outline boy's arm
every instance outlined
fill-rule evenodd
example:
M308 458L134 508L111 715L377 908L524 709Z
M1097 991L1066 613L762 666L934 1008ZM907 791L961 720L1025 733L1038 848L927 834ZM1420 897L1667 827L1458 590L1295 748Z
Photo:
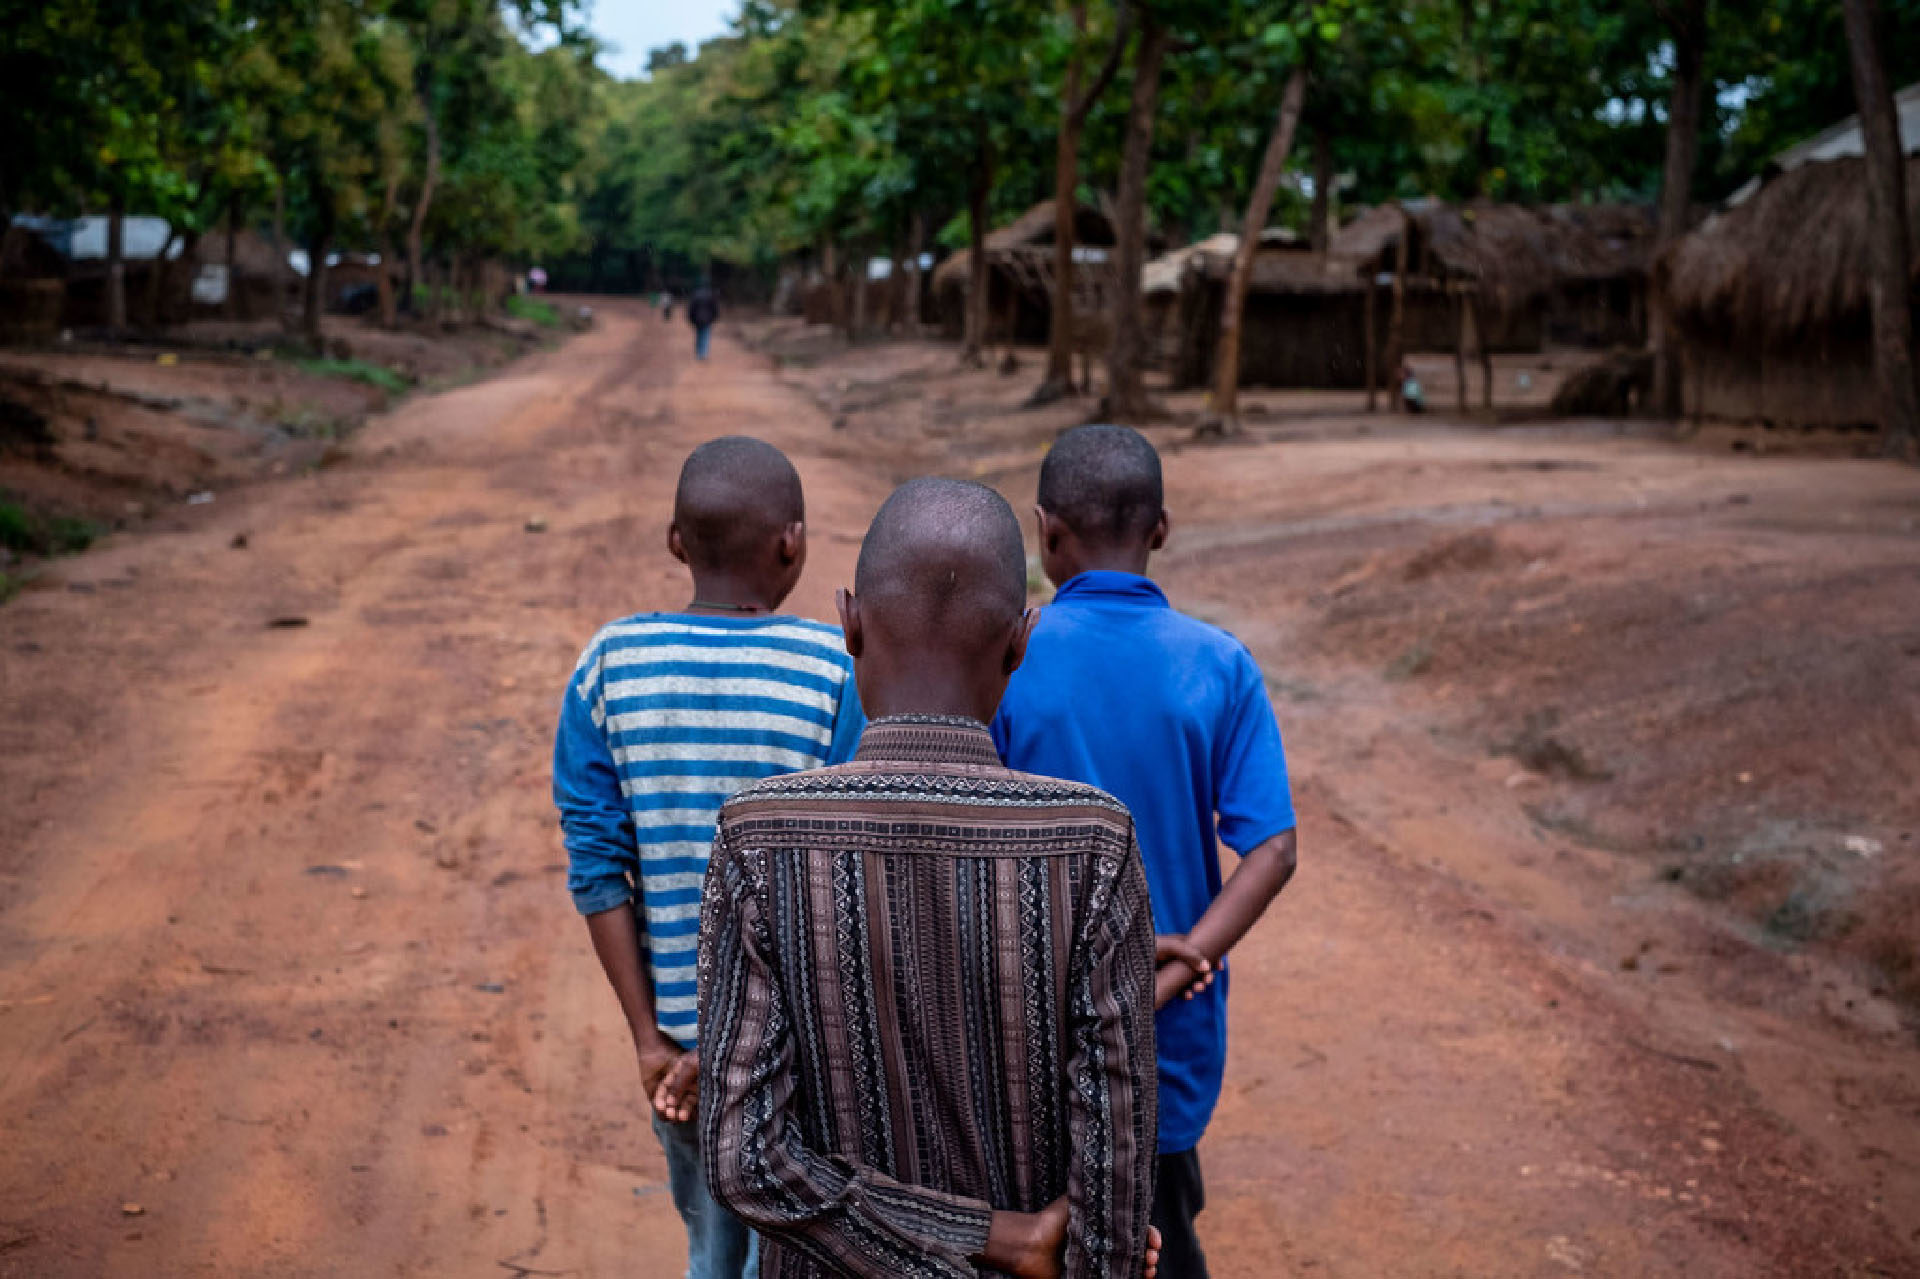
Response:
M1264 678L1250 654L1241 649L1235 700L1215 742L1216 809L1221 840L1245 855L1210 906L1184 938L1218 969L1220 961L1246 934L1292 877L1297 863L1297 837L1284 749ZM1162 967L1156 984L1158 1003L1167 1003L1202 975L1190 963L1177 960Z
M581 690L571 682L563 695L553 766L553 789L569 860L568 886L578 910L585 916L595 952L625 1015L638 1057L644 1087L649 1095L683 1050L657 1028L650 980L644 963L633 905L633 877L638 868L637 842L612 755Z
M656 1094L660 1084L686 1052L677 1043L658 1029L651 985L640 946L636 916L628 904L585 917L595 952L625 1015L637 1055L643 1088L656 1109L661 1109ZM667 1113L666 1118L679 1119L681 1115Z
M1087 946L1080 947L1068 989L1069 1045L1068 1080L1069 1127L1072 1151L1068 1180L1068 1224L1062 1273L1070 1279L1138 1279L1144 1265L1157 1149L1157 1082L1154 1031L1154 944L1147 884L1135 843L1119 871L1104 909L1093 918Z
M1242 939L1292 877L1296 867L1296 830L1289 829L1264 841L1246 854L1196 925L1185 936L1185 941L1217 969L1220 960ZM1156 1006L1163 1006L1191 987L1204 975L1187 960L1176 959L1161 966L1156 979Z
M732 851L724 814L703 902L700 944L700 1137L712 1196L749 1226L810 1258L828 1271L873 1279L909 1274L975 1279L974 1258L1008 1273L1052 1275L1058 1235L1048 1239L1046 1214L997 1213L984 1202L904 1184L807 1146L794 1119L793 1029L769 959L772 939L740 858Z

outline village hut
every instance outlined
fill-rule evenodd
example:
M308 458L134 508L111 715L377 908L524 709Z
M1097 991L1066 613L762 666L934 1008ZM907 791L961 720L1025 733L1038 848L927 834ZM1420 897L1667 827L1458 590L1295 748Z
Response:
M227 270L227 235L222 229L202 237L197 244L198 269L191 292L196 311L203 314L226 314L229 289L234 290L234 310L237 318L248 320L274 317L297 298L301 276L283 261L287 245L276 251L270 239L247 227L234 233L232 274ZM276 280L282 293L276 305Z
M1536 352L1549 340L1580 346L1636 345L1644 339L1646 285L1654 230L1650 211L1633 205L1561 205L1538 209L1482 201L1458 206L1427 200L1377 206L1337 232L1329 248L1333 256L1354 259L1360 271L1390 278L1397 267L1402 226L1408 228L1407 265L1408 298L1403 325L1404 351L1453 351L1461 336L1463 302L1471 309L1489 352Z
M21 247L8 251L18 267L37 274L27 277L60 282L60 289L36 285L42 300L59 294L58 322L61 327L84 327L104 324L108 317L108 217L98 215L61 219L18 215L10 223L8 239ZM122 223L122 276L130 315L136 320L148 318L155 285L159 286L158 302L162 319L176 318L187 309L192 270L180 262L186 242L164 218L127 215Z
M1595 349L1644 346L1647 336L1647 298L1657 224L1652 206L1618 203L1550 205L1540 212L1556 231L1552 239L1552 280L1546 298L1547 337L1552 343Z
M1054 202L1048 199L1033 206L1014 221L989 233L984 241L988 264L987 342L993 343L1045 343L1049 337L1053 276ZM1086 314L1105 310L1101 286L1111 276L1107 261L1116 239L1112 218L1099 209L1081 204L1075 212L1076 311ZM931 276L934 303L943 335L953 340L963 337L972 252L964 248L941 263Z
M1683 347L1684 401L1689 415L1811 426L1870 425L1879 421L1870 309L1873 280L1863 159L1851 157L1808 163L1787 172L1675 244L1659 263L1662 291ZM1908 221L1913 242L1920 243L1920 157L1907 160ZM1920 268L1905 282L1920 325ZM1920 150L1909 136L1908 151Z
M1173 249L1147 262L1142 271L1141 288L1145 326L1148 334L1150 357L1156 366L1170 369L1178 366L1183 331L1180 322L1182 293L1191 283L1205 273L1202 269L1211 263L1232 262L1241 238L1232 232L1220 232L1188 245ZM1308 244L1288 228L1271 227L1262 232L1257 257L1283 253L1308 253Z
M1864 426L1878 423L1880 411L1874 374L1871 296L1873 284L1863 148L1857 118L1851 117L1771 159L1760 176L1729 198L1728 207L1672 246L1656 265L1657 286L1682 344L1684 406L1690 415L1808 426ZM1920 83L1895 95L1904 154L1910 242L1920 243ZM1906 295L1920 325L1920 257L1913 259Z
M1357 388L1364 385L1367 366L1366 295L1370 284L1352 269L1352 262L1317 253L1288 251L1256 253L1242 316L1240 383L1247 385L1307 388ZM1221 314L1233 257L1229 253L1195 253L1185 262L1173 327L1171 370L1175 387L1205 385L1212 379L1219 343Z

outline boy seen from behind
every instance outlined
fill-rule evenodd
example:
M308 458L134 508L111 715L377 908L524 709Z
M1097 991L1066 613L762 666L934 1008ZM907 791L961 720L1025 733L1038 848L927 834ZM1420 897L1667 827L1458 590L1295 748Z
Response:
M1099 425L1071 429L1058 439L1041 466L1037 512L1042 567L1059 589L1034 629L1024 666L1013 676L992 730L1008 767L1085 782L1113 794L1131 810L1151 895L1158 963L1159 1168L1152 1220L1163 1236L1162 1273L1168 1279L1202 1279L1208 1273L1193 1221L1205 1203L1196 1149L1221 1092L1226 1059L1226 983L1220 963L1285 885L1295 869L1295 821L1281 739L1261 671L1244 646L1220 629L1177 612L1145 573L1150 554L1164 545L1168 533L1159 457L1144 436L1122 426ZM1222 882L1219 842L1243 855L1232 876Z
M1013 773L1001 765L987 727L1031 628L1019 523L1002 497L976 484L927 478L904 485L881 508L860 550L854 593L841 595L841 620L871 723L852 764L762 781L728 801L719 823L700 941L701 1119L712 1192L761 1233L767 1279L972 1279L982 1271L1039 1279L1138 1279L1150 1270L1149 1212L1154 1162L1153 935L1147 888L1125 808L1094 787Z
M569 888L630 1028L655 1131L667 1157L671 1194L688 1232L689 1279L739 1279L748 1272L752 1236L708 1194L694 1111L698 1075L696 961L702 889L719 808L732 793L762 778L849 759L864 725L841 635L832 627L776 612L798 582L807 555L800 477L780 450L750 437L725 437L694 449L680 473L667 548L692 571L692 599L678 612L642 613L608 624L587 646L564 692L555 749L553 784L569 857Z

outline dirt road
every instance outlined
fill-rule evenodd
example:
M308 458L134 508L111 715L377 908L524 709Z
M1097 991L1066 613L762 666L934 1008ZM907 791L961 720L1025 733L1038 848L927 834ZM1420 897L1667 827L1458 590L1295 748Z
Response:
M553 703L581 643L607 617L680 601L684 585L661 545L672 482L686 448L718 433L750 430L790 450L806 481L813 555L795 606L821 618L900 462L863 457L808 395L726 338L709 366L692 364L685 329L615 305L595 331L477 386L411 402L361 433L342 465L234 494L72 562L0 618L0 1275L678 1275L683 1251L622 1028L562 887L563 858L546 792ZM1708 961L1723 932L1681 900L1635 897L1631 928L1690 958L1655 991L1617 962L1628 870L1593 850L1544 845L1507 794L1508 766L1462 764L1378 676L1322 654L1288 675L1297 618L1248 595L1231 526L1205 500L1239 472L1230 454L1199 451L1169 462L1178 541L1167 578L1183 602L1239 627L1274 672L1303 811L1301 881L1236 957L1231 1088L1207 1143L1208 1235L1220 1275L1920 1274L1920 1071L1899 1028L1722 998ZM1365 450L1320 458L1331 470L1368 465ZM1018 501L1032 470L996 472Z

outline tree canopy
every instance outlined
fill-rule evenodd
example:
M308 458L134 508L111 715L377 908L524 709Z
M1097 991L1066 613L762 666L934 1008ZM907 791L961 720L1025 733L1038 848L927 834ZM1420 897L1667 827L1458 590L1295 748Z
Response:
M372 248L419 228L428 258L473 255L556 264L575 282L680 280L716 261L748 269L832 245L847 253L898 251L911 224L954 248L967 242L969 193L985 174L988 218L999 221L1051 193L1062 86L1070 64L1097 66L1125 22L1146 16L1168 33L1146 191L1150 221L1177 238L1237 227L1282 86L1297 62L1311 68L1302 133L1274 207L1276 220L1303 226L1316 151L1323 151L1345 204L1419 195L1545 201L1654 196L1675 56L1666 3L1545 0L743 0L727 34L691 49L675 44L650 52L643 77L619 81L600 69L574 0L49 0L15 15L0 54L0 85L20 126L0 133L0 212L159 212L188 235L212 230L230 211L258 224L280 197L292 238ZM1692 195L1710 201L1738 186L1773 152L1853 110L1839 10L1823 0L1716 0L1709 9L1706 110ZM1088 200L1116 189L1133 71L1125 63L1087 111L1077 182ZM1920 0L1888 0L1886 64L1895 85L1920 77Z

